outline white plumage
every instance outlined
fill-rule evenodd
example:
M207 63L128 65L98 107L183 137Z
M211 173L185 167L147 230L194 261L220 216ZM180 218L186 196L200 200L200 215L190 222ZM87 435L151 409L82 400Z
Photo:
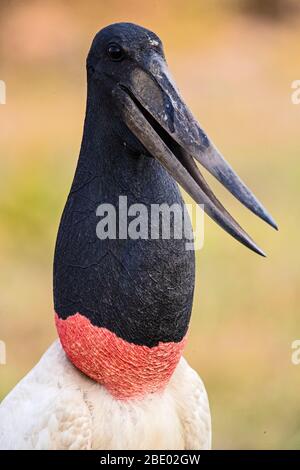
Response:
M150 395L141 400L118 401L114 398L99 384L93 381L76 369L67 358L58 339L46 352L36 366L25 376L0 405L0 449L87 449L120 449L124 450L131 449L209 449L211 445L211 420L208 400L203 382L182 357L165 391Z

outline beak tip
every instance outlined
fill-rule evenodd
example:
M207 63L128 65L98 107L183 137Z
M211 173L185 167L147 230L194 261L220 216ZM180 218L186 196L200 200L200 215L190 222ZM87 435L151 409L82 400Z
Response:
M268 214L267 214L264 219L269 225L277 231L278 231L278 226L274 219Z
M252 247L253 251L257 252L256 253L264 258L268 257L267 256L265 252L260 248L256 245Z
M248 239L240 240L243 244L247 247L252 251L261 256L265 258L267 257L266 253L249 237L246 238Z

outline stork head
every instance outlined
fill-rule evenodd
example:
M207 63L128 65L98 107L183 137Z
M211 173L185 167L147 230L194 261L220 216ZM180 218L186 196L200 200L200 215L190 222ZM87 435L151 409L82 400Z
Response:
M205 211L215 222L236 239L255 252L264 256L263 252L227 211L213 193L196 164L195 160L204 167L243 204L255 214L273 227L277 228L275 221L258 200L242 181L223 157L200 126L182 99L168 69L161 41L152 31L130 23L117 23L104 28L96 35L87 58L88 82L105 94L112 110L119 115L129 130L152 156L157 159L160 163L196 202L203 205Z

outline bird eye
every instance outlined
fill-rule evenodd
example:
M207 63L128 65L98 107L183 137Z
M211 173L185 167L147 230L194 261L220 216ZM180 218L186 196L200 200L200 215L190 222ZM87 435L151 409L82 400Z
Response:
M119 61L122 60L125 54L124 55L124 50L119 45L115 43L110 43L112 44L109 44L107 49L107 53L111 60L115 61Z

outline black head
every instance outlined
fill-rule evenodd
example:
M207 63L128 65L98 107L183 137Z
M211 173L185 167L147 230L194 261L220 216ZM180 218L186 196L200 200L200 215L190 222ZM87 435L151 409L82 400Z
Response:
M118 23L107 26L97 33L92 43L87 59L88 80L94 79L103 82L108 89L112 87L126 77L128 78L135 69L139 68L147 70L149 60L152 54L156 54L164 60L164 54L161 41L157 35L151 31L137 25L130 23Z
M275 222L252 193L240 179L211 142L183 101L169 73L165 59L162 44L157 35L146 29L130 23L117 23L109 26L99 31L93 41L87 60L88 79L90 98L94 108L102 106L112 126L118 124L110 116L117 117L144 147L172 176L193 198L198 204L202 204L207 214L236 239L257 253L264 255L262 251L230 215L214 195L195 163L194 158L198 161L220 181L235 197L253 212L275 228Z

